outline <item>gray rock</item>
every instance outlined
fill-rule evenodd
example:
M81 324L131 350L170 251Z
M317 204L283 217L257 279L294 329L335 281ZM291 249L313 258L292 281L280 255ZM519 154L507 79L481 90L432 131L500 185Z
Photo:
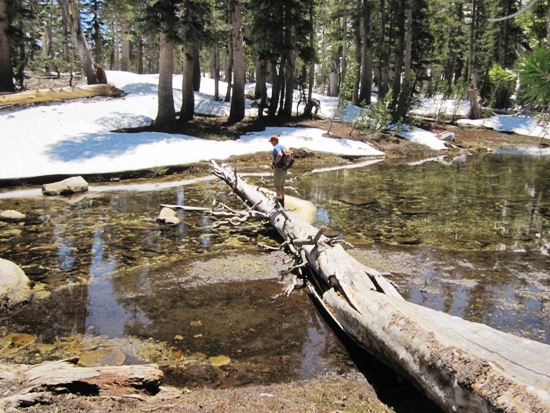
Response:
M0 309L7 310L31 299L32 294L30 286L30 281L22 269L17 265L11 261L0 258Z
M0 212L0 221L11 221L13 222L22 221L26 219L26 215L14 210L5 210Z
M449 141L454 142L455 140L455 136L454 132L446 131L444 132L443 132L439 135L439 139L446 141Z
M88 190L88 183L80 176L68 178L62 181L57 182L48 184L44 184L42 187L42 193L45 195L55 196L58 195L68 195L76 193L87 192Z

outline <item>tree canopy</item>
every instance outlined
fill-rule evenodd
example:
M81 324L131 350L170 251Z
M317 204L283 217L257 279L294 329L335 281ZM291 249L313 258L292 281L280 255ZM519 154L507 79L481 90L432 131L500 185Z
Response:
M171 84L165 83L163 90L167 98L159 112L167 122L177 115L185 122L193 117L193 94L202 72L231 84L226 99L232 101L232 117L236 122L243 117L244 82L257 82L255 97L260 101L260 115L265 109L270 116L291 116L294 90L299 89L306 104L313 90L332 95L349 93L348 99L359 105L370 105L372 92L388 103L394 121L406 117L410 102L417 96L435 96L465 98L469 87L478 90L482 105L498 108L513 104L548 107L548 70L546 66L550 37L550 0L535 0L525 4L517 0L415 0L414 4L408 0L357 0L350 2L327 0L124 0L113 2L102 0L0 0L0 93L25 88L25 71L56 76L63 72L86 76L93 83L90 70L95 62L108 69L161 74L164 83L175 73L184 73L182 106L179 114L169 109ZM503 81L498 73L518 76L522 90L516 94L517 81ZM272 94L267 96L266 82L272 85ZM540 87L534 89L533 82L540 82Z

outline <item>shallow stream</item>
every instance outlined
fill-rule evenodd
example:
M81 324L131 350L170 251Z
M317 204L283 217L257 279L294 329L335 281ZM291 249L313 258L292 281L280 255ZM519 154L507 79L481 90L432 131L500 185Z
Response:
M0 222L0 256L21 265L37 289L33 301L0 319L0 359L27 364L77 355L89 365L153 362L161 364L171 385L226 387L248 384L263 384L354 370L356 365L347 348L303 290L297 290L287 298L283 293L286 285L278 273L286 268L283 252L263 253L258 244L279 245L275 232L254 223L241 228L215 227L210 218L195 212L179 212L183 224L173 228L155 223L161 203L209 207L214 199L235 206L239 205L224 184L213 180L188 177L180 181L148 181L140 185L92 185L89 193L68 198L41 196L38 190L0 191L0 210L14 209L27 215L27 220L18 224ZM502 330L550 344L550 159L497 153L447 159L443 157L415 163L380 162L362 168L315 171L302 174L294 168L296 194L318 206L315 225L325 225L356 248L348 252L369 266L377 269L395 281L405 299ZM259 183L261 177L248 177L249 183Z

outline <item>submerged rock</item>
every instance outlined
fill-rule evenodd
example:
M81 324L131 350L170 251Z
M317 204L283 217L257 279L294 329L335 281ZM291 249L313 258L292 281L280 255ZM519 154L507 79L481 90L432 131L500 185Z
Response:
M92 367L103 366L118 366L123 365L126 357L125 353L118 347L114 346L112 347L108 347L82 352L79 356L79 360L78 364L82 366Z
M224 355L220 355L218 356L214 356L210 357L210 361L212 366L217 367L223 366L229 364L230 364L231 360L230 358Z
M177 225L181 222L179 218L178 219L177 212L171 208L165 207L160 211L159 215L156 220L159 223L169 225Z

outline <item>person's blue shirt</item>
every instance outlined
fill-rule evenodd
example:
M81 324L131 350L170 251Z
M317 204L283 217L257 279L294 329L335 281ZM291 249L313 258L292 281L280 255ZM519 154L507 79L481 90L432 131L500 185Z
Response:
M274 164L278 154L281 153L281 159L282 161L282 156L284 151L286 148L280 144L278 144L273 147L272 157L273 159Z

